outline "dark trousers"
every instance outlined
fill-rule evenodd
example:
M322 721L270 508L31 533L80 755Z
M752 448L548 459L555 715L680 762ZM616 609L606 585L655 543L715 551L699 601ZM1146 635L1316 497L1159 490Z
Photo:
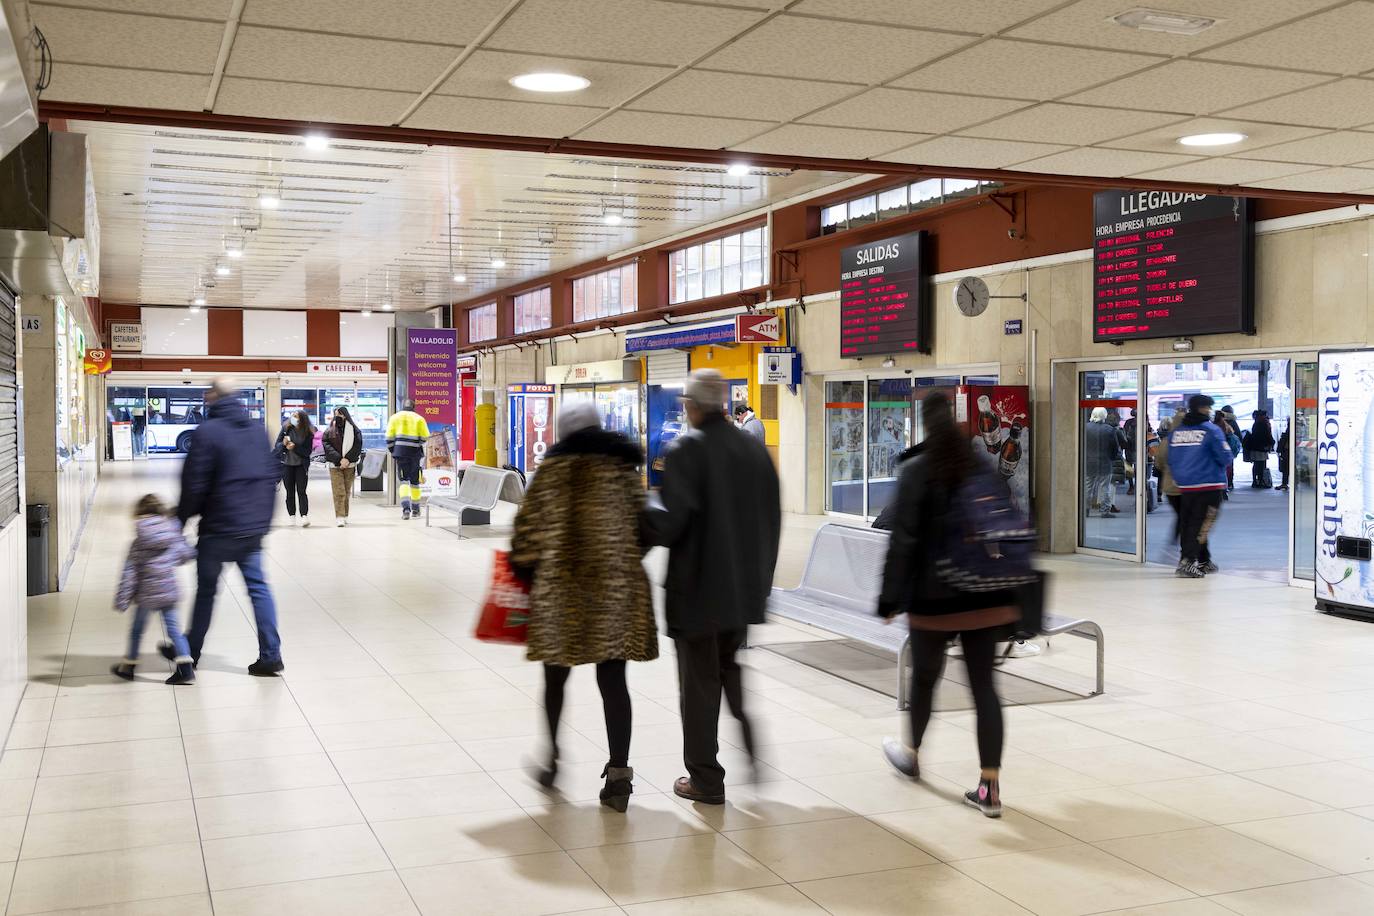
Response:
M981 767L985 769L1000 768L1004 736L1002 709L993 681L993 674L1000 628L962 631L959 636L976 711L976 732ZM912 649L912 673L910 710L912 747L919 747L930 718L936 685L942 676L945 664L949 633L913 629L911 633Z
M1208 544L1209 534L1219 512L1223 495L1221 490L1186 491L1180 495L1178 511L1182 561L1186 563L1206 563L1212 561Z
M259 645L259 661L281 661L275 602L265 576L260 536L237 537L217 535L202 535L197 542L197 587L191 624L186 636L191 657L198 662L211 621L220 574L225 563L235 563L242 573L252 606Z
M743 646L747 631L742 629L701 637L676 639L680 687L685 767L697 791L711 796L724 793L724 769L718 761L718 732L721 696L723 692L729 711L740 723L747 751L752 759L754 752L752 729L744 711L741 669L736 659L736 652Z
M628 767L632 723L632 708L626 680L626 662L621 658L596 663L597 682L602 697L609 751L609 767ZM556 760L558 753L558 731L564 699L564 690L571 668L546 663L544 667L545 679L545 707L553 753Z
M309 464L295 465L283 465L282 474L288 515L295 517L299 504L299 513L302 518L308 516L309 508L307 493L307 488Z

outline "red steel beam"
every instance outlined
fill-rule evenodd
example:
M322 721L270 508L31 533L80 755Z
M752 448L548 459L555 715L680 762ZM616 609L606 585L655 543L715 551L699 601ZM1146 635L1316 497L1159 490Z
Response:
M212 130L227 130L300 136L315 131L339 139L595 157L614 157L721 165L744 161L755 167L879 174L918 177L958 177L1042 186L1158 190L1318 202L1333 206L1374 204L1374 195L1337 192L1314 192L1207 183L1075 175L1063 175L999 169L927 165L883 161L675 147L572 139L514 136L377 125L363 125L228 115L201 111L183 111L42 100L38 111L43 120L56 118Z

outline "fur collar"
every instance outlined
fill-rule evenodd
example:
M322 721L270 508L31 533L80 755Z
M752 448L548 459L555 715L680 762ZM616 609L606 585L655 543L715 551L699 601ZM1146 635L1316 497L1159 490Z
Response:
M643 454L639 446L621 434L598 428L587 428L579 431L559 441L548 453L548 457L584 455L615 458L633 466L643 464Z

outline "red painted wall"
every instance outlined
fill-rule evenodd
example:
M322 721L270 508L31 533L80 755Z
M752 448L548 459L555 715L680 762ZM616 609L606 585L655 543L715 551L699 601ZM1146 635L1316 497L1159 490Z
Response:
M242 356L244 351L242 310L214 308L207 311L207 322L208 354L216 356Z

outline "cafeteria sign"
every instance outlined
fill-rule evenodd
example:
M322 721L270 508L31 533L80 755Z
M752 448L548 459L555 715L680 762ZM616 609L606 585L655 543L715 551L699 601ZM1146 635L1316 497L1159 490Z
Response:
M108 349L101 348L97 349L86 349L84 357L84 373L90 375L103 375L109 373L112 368L112 354Z

